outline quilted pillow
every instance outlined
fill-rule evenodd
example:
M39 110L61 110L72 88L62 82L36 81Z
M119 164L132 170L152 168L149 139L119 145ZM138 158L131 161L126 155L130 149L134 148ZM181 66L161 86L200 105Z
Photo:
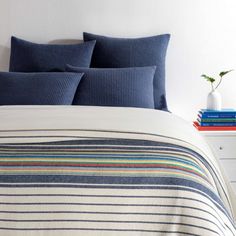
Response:
M83 75L82 73L24 73L4 72L0 72L0 105L71 105L73 101L75 93L77 89L79 83Z
M132 107L149 108L154 108L153 89L153 79L156 67L125 68L110 69L80 68L67 65L66 70L72 72L85 73L78 88L75 96L73 104L78 105L106 106Z
M96 43L93 55L92 60L91 66L101 68L116 68L129 67L152 66L156 65L156 70L154 78L154 97L155 109L167 110L166 94L165 89L165 62L166 52L170 36L169 34L159 35L151 37L139 38L115 38L102 36L88 33L84 33L84 40L87 41L96 40Z
M67 45L43 44L38 44L30 42L15 37L11 37L11 47L10 66L9 71L14 72L39 72L60 71L64 71L66 64L70 64L75 66L88 67L90 66L91 59L95 43L95 41L88 42L79 44Z

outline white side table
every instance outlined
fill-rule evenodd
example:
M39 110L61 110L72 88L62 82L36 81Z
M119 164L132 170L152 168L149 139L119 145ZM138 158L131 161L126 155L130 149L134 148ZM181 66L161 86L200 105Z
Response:
M215 155L218 159L224 170L226 175L227 175L232 186L236 194L236 131L199 131L200 133L205 139L209 145Z

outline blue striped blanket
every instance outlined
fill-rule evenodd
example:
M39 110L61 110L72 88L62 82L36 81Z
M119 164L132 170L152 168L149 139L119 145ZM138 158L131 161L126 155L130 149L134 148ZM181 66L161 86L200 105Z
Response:
M62 129L38 129L26 130L5 130L0 132L0 235L13 236L18 236L95 235L192 235L197 236L204 235L208 236L223 235L227 236L236 235L235 224L229 208L230 203L223 183L216 168L206 156L187 145L178 143L173 137L163 137L157 134L143 134L120 131L104 130Z

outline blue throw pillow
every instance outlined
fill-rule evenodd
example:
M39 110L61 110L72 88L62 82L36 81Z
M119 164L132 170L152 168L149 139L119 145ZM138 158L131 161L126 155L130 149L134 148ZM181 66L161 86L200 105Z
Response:
M156 71L154 79L154 97L155 109L167 110L166 94L165 89L165 62L166 52L170 36L169 34L153 36L154 37L138 38L115 38L96 35L88 33L84 33L84 41L96 40L96 43L93 55L92 60L91 66L101 68L117 68L130 67L151 66L156 65Z
M11 37L11 47L10 66L9 71L14 72L39 72L60 71L64 71L66 64L70 64L76 66L85 67L89 67L90 65L92 55L95 44L95 41L88 42L79 44L67 45L43 44L38 44L30 42L15 37Z
M71 105L73 101L75 93L77 89L79 83L83 75L82 73L42 73L24 73L4 72L0 72L0 105Z
M72 72L85 73L78 88L75 96L73 104L76 105L108 106L130 107L149 108L154 109L153 88L153 79L156 67L155 66L151 67L127 68L111 69L79 68L67 65L66 70Z

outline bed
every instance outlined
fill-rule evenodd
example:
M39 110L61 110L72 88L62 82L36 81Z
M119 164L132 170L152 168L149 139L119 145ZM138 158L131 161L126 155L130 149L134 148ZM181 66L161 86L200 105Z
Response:
M0 106L0 235L13 236L22 236L93 235L213 235L236 235L235 224L233 216L233 208L228 189L217 163L209 148L191 125L180 118L170 113L152 109L84 106Z

